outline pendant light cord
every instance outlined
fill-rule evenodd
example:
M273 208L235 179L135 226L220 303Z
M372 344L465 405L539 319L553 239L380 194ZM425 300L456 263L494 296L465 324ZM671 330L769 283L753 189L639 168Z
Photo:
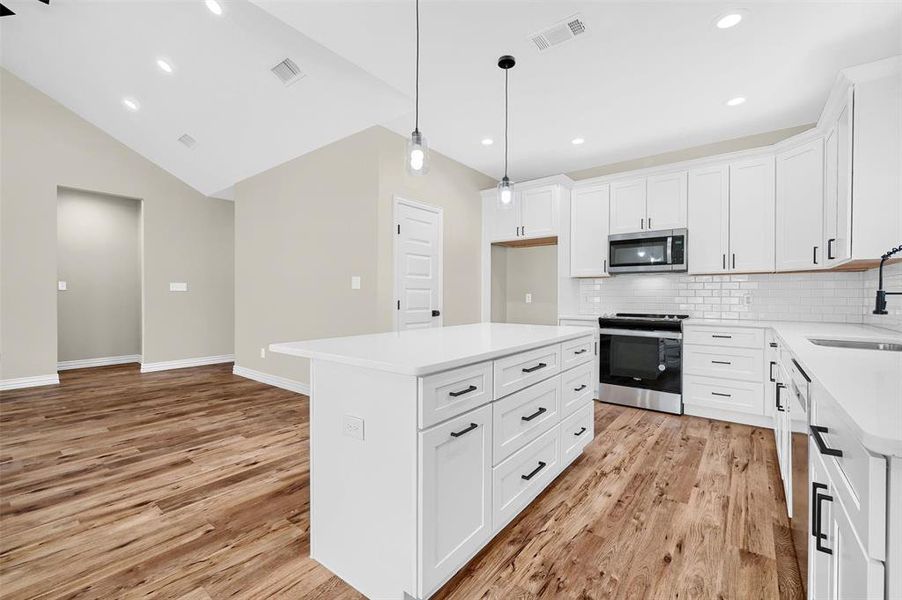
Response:
M419 62L420 40L419 11L419 0L416 0L415 4L416 26L416 65L415 88L415 132L418 132L418 118L419 96Z
M505 69L505 145L505 150L504 161L505 165L504 170L504 176L508 177L508 79L509 69Z

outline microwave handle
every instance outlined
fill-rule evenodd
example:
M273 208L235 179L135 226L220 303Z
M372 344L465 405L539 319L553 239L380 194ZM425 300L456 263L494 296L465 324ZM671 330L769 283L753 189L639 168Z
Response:
M666 264L671 265L673 264L672 258L672 254L673 236L668 236L667 239L666 260Z

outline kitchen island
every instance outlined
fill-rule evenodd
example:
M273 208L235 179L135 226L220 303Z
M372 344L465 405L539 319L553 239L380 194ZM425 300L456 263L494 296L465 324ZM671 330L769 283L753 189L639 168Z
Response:
M310 376L310 524L311 556L369 598L429 598L580 455L594 433L593 397L596 351L591 331L578 327L483 323L470 325L328 339L272 344L270 351L311 359Z

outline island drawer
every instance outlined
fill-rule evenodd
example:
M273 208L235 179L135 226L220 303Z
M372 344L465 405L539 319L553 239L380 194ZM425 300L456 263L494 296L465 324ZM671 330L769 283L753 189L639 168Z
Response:
M589 401L580 406L576 412L563 420L560 426L561 446L561 467L567 466L580 455L584 447L590 443L594 437L594 404Z
M504 527L544 489L556 476L560 471L560 444L559 427L556 426L494 468L492 476L493 484L493 529L496 533Z
M595 373L594 364L590 362L562 373L561 378L562 385L561 418L565 418L573 413L586 402L593 398Z
M419 413L418 424L421 429L426 428L489 402L493 400L493 366L491 360L419 378L418 383Z
M493 413L493 464L499 463L558 423L560 419L561 377L556 376L497 401L492 405Z
M565 342L561 344L562 354L561 363L562 361L562 369L567 369L585 363L594 359L594 341L592 336L589 336Z
M816 452L823 462L835 489L863 546L871 557L878 560L885 560L887 465L885 457L870 454L858 440L856 431L849 425L833 399L826 396L826 392L817 384L811 387L810 437Z
M556 344L494 360L494 399L501 398L554 375L561 371L561 344Z
M691 345L683 347L683 370L685 374L697 375L758 382L764 380L764 361L763 350L759 349L737 348L697 345Z
M697 406L720 410L760 415L763 411L764 392L762 383L729 380L692 375L685 375L683 379L683 399L685 406Z
M762 349L764 342L764 330L757 328L709 326L693 325L686 323L683 330L683 340L685 345L701 344L728 347Z

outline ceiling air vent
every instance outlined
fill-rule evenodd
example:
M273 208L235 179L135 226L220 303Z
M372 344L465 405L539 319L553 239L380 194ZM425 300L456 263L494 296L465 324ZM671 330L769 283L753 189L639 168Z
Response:
M306 75L300 69L295 62L288 58L287 58L270 69L273 73L284 85L288 86L305 77Z
M197 142L193 137L186 133L179 137L178 141L188 148L193 149Z
M529 38L536 46L539 51L543 52L553 47L569 41L580 35L586 34L587 30L585 23L580 15L574 15L550 27L529 36Z

